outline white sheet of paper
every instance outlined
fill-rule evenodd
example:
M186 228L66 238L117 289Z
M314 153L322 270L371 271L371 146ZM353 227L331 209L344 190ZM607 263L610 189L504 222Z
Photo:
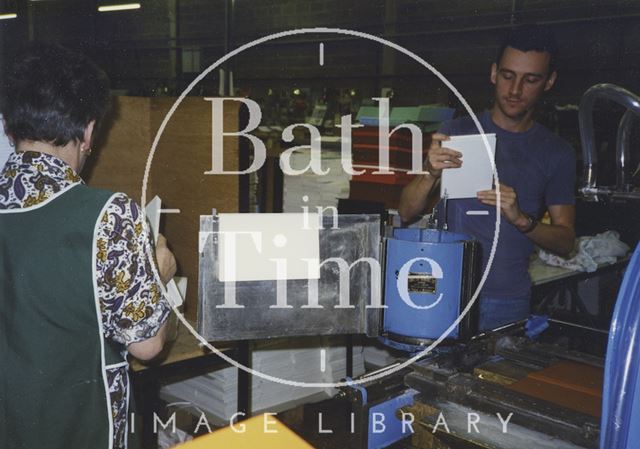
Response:
M11 143L1 127L0 130L0 171L1 171L10 155L14 152L14 148L9 144ZM0 114L0 120L2 117Z
M493 175L491 162L495 157L496 134L486 134L491 153L491 160L488 153L481 134L474 135L452 136L450 140L443 142L443 146L463 153L462 166L458 168L443 169L441 184L441 197L445 196L449 199L470 198L475 198L478 191L491 189L493 184Z
M148 221L150 225L154 243L157 243L157 240L159 232L160 221L161 207L162 203L160 198L156 195L145 207L145 213Z
M151 228L150 230L154 243L157 243L159 231L161 210L162 202L159 196L156 195L145 207L145 214ZM182 305L184 301L183 299L186 295L187 279L186 277L176 277L168 282L166 286L168 297L170 304L178 307Z
M177 276L173 278L175 282L178 290L181 296L182 297L186 297L186 293L188 284L188 278L186 277Z
M170 304L176 307L180 307L183 303L183 299L186 295L187 279L186 277L179 277L177 276L168 282L166 286L168 297Z
M218 242L219 278L222 282L235 281L250 281L292 279L319 279L319 214L280 213L238 214L219 214L219 238ZM282 269L278 271L278 263L272 259L284 260L281 264Z

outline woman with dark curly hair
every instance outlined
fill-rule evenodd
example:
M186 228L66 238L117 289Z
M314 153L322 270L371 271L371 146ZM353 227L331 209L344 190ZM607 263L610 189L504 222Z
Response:
M126 353L148 360L159 353L164 343L166 322L170 311L163 284L175 274L175 260L161 237L155 253L138 205L125 195L87 187L78 175L91 151L94 134L108 106L109 88L107 76L85 57L59 46L36 44L29 47L5 74L1 108L6 133L16 147L0 174L0 448L102 449L127 448L129 391Z

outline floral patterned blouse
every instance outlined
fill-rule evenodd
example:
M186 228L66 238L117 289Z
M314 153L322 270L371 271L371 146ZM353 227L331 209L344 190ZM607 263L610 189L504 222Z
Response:
M154 336L169 316L171 309L163 294L164 288L157 276L151 239L145 229L139 207L133 200L122 192L113 196L98 225L96 267L98 294L105 337L125 345L144 340ZM83 182L77 173L63 161L53 156L38 152L28 152L12 153L0 175L0 209L16 209L30 207L45 201L58 192ZM106 372L112 400L112 409L114 425L114 448L124 447L127 428L128 386L127 365L111 368Z

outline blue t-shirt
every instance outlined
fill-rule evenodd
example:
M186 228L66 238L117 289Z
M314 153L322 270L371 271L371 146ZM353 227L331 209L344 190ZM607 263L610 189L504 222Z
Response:
M501 129L493 122L489 110L478 116L485 133L496 133L496 166L500 183L507 185L515 189L519 206L523 212L540 217L547 207L553 205L573 205L575 201L575 153L570 145L545 127L536 123L526 132L512 132ZM533 251L533 243L528 237L520 232L502 216L498 242L491 269L482 291L482 295L500 298L521 297L530 293L531 282L528 272L529 257ZM496 217L496 206L487 206L475 198L450 200L447 208L448 230L469 234L479 241L482 254L482 270L486 267L494 238ZM448 135L478 134L479 130L469 116L443 123L439 131ZM466 211L488 211L489 215L467 215ZM443 208L438 206L437 214L441 224Z

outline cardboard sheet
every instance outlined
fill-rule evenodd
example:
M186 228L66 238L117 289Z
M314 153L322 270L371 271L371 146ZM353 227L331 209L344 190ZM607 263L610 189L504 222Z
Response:
M475 198L478 191L491 189L493 182L492 160L495 156L496 134L485 134L489 144L491 154L489 155L481 134L475 135L453 136L449 141L443 142L443 146L463 153L461 167L442 170L441 197L450 199Z
M315 213L304 214L290 213L264 214L232 214L219 214L218 277L222 281L257 281L291 279L319 279L319 216Z

